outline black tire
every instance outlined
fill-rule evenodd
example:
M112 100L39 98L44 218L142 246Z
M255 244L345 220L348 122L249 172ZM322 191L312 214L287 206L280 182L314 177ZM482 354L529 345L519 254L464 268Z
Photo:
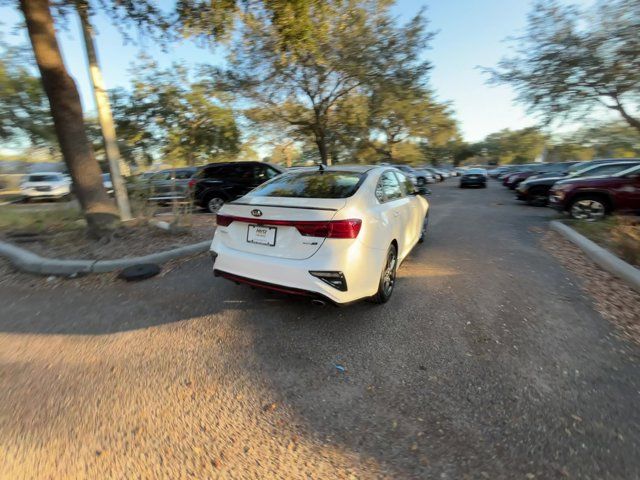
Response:
M204 208L210 213L215 214L222 206L226 201L221 195L217 194L213 194L206 197L204 204Z
M424 187L426 184L426 180L422 177L418 177L417 180L417 186L422 187Z
M160 273L161 269L159 265L155 264L138 264L127 267L120 272L118 276L121 279L128 281L137 281L147 279L152 277Z
M393 292L396 280L397 266L398 262L397 249L393 243L389 248L387 252L385 264L383 268L379 282L379 287L377 292L371 299L374 303L381 304L386 303L390 298Z
M607 201L604 197L597 195L585 195L579 197L572 201L568 209L570 217L577 220L591 221L589 222L601 220L605 217L609 210L609 206Z
M548 201L548 193L545 189L541 188L537 188L531 190L528 195L527 204L538 207L543 207L547 205Z
M424 218L421 234L419 238L418 243L422 243L425 241L427 234L429 219L428 213Z

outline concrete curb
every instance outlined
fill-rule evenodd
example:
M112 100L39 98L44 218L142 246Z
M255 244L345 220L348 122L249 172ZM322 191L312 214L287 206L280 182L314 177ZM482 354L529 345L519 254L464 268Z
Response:
M125 258L110 260L61 260L42 257L29 251L8 243L0 241L0 255L5 257L18 269L25 272L42 275L53 275L68 276L77 274L96 273L106 273L122 269L132 265L144 263L154 263L161 264L171 260L207 251L212 241L206 241L166 251L139 257Z
M576 245L591 259L603 269L629 283L631 287L640 293L640 269L634 267L580 234L570 227L558 221L551 221L551 229L559 233Z

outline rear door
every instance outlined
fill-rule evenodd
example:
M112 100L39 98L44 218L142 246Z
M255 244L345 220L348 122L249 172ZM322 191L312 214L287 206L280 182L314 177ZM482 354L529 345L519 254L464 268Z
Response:
M615 191L615 198L616 208L624 211L640 213L640 168L637 169L616 180L620 183L614 187Z
M401 217L403 222L401 227L404 232L404 243L407 249L404 254L408 254L408 250L417 242L421 231L423 219L423 213L416 196L411 195L415 188L411 180L399 172L395 172L400 184L405 202L402 206L404 212Z
M171 171L161 171L151 177L150 181L151 191L152 197L165 197L170 196L171 192Z
M382 227L385 231L386 236L397 240L399 249L398 254L401 258L406 247L405 233L403 227L407 222L408 212L406 207L407 199L404 194L396 173L392 170L388 170L383 172L378 181L375 192L376 197L378 204L376 208Z
M235 193L239 190L234 181L234 177L235 169L233 165L229 164L222 164L218 165L211 165L205 168L198 176L198 181L195 186L196 190L195 192L196 200L203 205L209 192L215 192L231 200L239 196Z

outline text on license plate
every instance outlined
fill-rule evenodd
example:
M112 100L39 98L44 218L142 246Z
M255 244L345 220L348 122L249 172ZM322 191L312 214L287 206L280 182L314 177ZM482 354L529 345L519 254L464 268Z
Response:
M254 225L248 225L247 238L247 242L252 243L271 246L275 246L276 238L277 228L268 226Z

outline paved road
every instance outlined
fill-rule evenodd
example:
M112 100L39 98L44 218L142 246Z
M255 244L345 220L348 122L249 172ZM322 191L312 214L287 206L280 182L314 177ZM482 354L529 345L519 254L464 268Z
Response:
M617 339L576 285L576 280L538 245L551 211L517 205L511 195L493 182L487 190L460 190L452 180L433 187L431 235L400 268L398 288L390 302L382 307L364 303L347 308L317 307L211 278L207 258L194 259L163 277L137 284L76 287L68 283L52 288L0 287L0 477L150 477L299 478L391 477L396 478L613 478L640 478L640 350ZM345 374L336 370L335 364L346 366Z

